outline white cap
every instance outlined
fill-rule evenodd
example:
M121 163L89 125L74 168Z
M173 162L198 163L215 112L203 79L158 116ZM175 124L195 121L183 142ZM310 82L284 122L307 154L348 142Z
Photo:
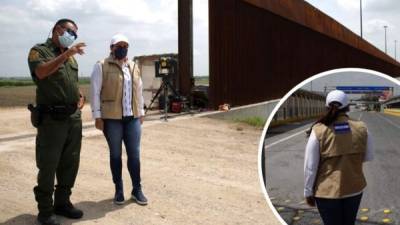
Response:
M110 45L113 45L117 43L122 41L127 43L128 45L129 43L128 39L125 35L121 34L117 34L113 36L111 40Z
M330 92L329 92L326 98L326 106L328 107L331 102L338 102L342 105L338 108L340 109L345 108L347 105L348 107L349 101L347 96L343 91L339 90L334 90Z

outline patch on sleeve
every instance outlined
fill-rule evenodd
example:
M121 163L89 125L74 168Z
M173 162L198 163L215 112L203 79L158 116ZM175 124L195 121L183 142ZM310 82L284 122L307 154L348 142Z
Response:
M29 54L28 59L30 61L34 61L38 60L40 56L38 51L33 49L31 49Z
M349 124L346 122L342 123L335 123L334 126L334 130L336 134L341 134L350 133L351 131Z
M72 56L68 58L69 63L70 63L75 66L77 66L77 63L74 57Z

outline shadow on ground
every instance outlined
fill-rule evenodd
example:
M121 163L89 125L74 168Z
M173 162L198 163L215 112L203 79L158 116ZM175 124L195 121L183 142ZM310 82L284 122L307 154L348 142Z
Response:
M57 216L60 221L62 225L70 225L74 224L78 222L94 220L102 218L108 213L114 211L122 209L130 204L136 204L132 201L126 201L126 203L122 205L117 205L113 204L112 199L106 199L98 202L88 201L80 202L74 205L78 208L84 211L84 217L78 220L67 219L66 217ZM28 214L21 214L6 221L0 224L1 225L29 225L38 224L36 220L36 215Z

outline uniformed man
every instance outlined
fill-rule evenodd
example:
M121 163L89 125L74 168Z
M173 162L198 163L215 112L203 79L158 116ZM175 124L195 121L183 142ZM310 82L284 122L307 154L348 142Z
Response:
M79 164L82 133L81 109L84 104L84 99L79 90L78 83L78 65L73 56L77 54L84 54L85 43L71 44L76 40L78 28L74 21L67 19L59 19L52 29L52 37L47 39L45 43L35 45L29 52L28 63L32 78L36 85L36 103L41 118L37 127L36 148L36 161L38 169L37 185L34 189L35 198L38 204L38 223L45 225L56 225L60 224L54 214L77 219L83 217L83 212L75 208L70 201L71 189L73 187L78 170ZM57 177L57 185L53 186ZM53 192L54 194L54 205L53 202Z
M364 162L373 160L372 146L372 142L365 123L350 119L346 113L349 109L349 103L347 95L342 91L338 90L334 90L327 95L326 102L327 110L326 114L322 117L313 125L307 145L306 149L304 171L305 176L304 185L304 194L306 199L306 203L312 206L317 206L323 221L325 225L354 225L363 192L367 184L362 167Z

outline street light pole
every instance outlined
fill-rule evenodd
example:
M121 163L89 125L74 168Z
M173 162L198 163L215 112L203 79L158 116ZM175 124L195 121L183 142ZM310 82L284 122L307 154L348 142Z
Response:
M387 27L389 26L385 25L384 27L385 35L385 52L387 55Z
M363 38L363 26L362 11L362 0L360 0L360 30L361 38Z
M397 40L393 41L395 42L395 51L394 49L395 56L395 60L397 60Z

